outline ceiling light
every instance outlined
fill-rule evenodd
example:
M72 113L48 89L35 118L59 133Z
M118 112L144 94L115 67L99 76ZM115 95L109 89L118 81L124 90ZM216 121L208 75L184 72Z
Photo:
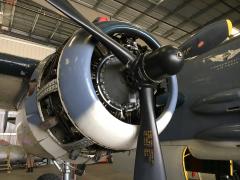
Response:
M147 0L150 2L156 5L158 5L164 1L165 0Z
M16 136L18 134L14 133L0 133L0 136Z

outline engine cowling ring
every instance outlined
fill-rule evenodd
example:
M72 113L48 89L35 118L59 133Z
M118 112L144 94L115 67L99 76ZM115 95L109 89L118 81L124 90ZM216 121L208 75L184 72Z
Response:
M95 45L93 40L89 34L83 30L78 30L69 40L64 47L60 57L57 71L59 95L63 106L70 120L74 123L82 134L102 146L116 150L128 150L136 148L138 132L139 129L137 125L128 124L121 121L108 112L99 99L95 92L91 77L91 71L90 69L92 56ZM127 23L119 22L106 22L98 24L98 25L105 33L110 35L117 32L131 33L140 37L153 49L160 47L160 43L148 33L139 28L133 26ZM170 83L170 96L166 107L164 111L158 119L157 125L158 127L158 131L160 134L169 122L175 109L177 98L177 83L176 76L169 77Z

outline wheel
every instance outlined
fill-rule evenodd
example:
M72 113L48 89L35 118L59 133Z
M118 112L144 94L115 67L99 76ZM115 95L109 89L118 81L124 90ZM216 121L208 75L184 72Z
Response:
M45 174L44 174L40 176L39 176L37 180L61 180L61 178L55 174L49 173Z

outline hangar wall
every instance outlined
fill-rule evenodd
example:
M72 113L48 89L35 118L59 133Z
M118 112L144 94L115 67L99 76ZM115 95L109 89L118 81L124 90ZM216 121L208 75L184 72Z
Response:
M20 39L12 37L6 35L0 34L0 53L5 53L17 56L29 58L31 59L42 60L46 57L54 52L55 52L55 48L47 46Z
M7 142L14 145L18 145L19 144L17 140L16 131L16 125L12 123L8 122L7 123L5 132L4 129L4 123L5 113L7 113L3 110L0 110L0 146L4 144L1 144ZM8 112L8 117L16 117L16 112L12 111Z

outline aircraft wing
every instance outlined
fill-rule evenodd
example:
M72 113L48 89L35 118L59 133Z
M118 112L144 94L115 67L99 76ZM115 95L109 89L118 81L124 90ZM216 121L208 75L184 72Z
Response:
M17 110L24 96L27 92L28 88L28 82L31 75L39 62L39 61L35 60L11 55L2 53L0 53L0 109L13 110Z

